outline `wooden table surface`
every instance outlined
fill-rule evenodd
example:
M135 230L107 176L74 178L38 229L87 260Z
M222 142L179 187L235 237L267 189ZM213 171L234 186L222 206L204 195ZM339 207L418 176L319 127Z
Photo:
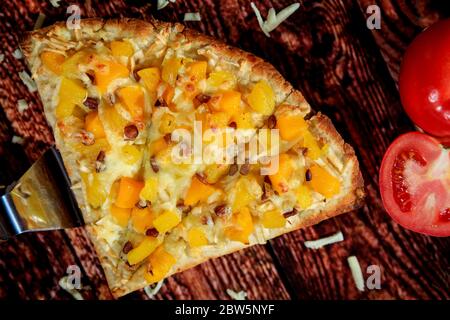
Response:
M260 30L254 13L247 0L177 0L158 12L153 1L124 0L79 2L83 17L131 17L145 19L155 18L167 21L181 21L185 12L201 12L202 22L186 22L188 26L256 54L271 62L296 88L300 89L313 108L328 115L346 140L353 145L360 161L367 192L366 204L360 209L324 222L316 226L284 235L268 243L210 261L166 280L156 299L227 299L226 289L245 290L250 299L450 299L449 268L450 238L434 238L407 231L392 221L384 211L378 190L378 171L383 154L390 143L400 134L415 129L401 107L397 83L400 61L406 47L418 32L438 20L450 16L450 12L444 6L445 1L419 0L304 0L299 10L267 37ZM39 12L46 14L45 26L67 18L66 6L77 2L61 0L59 8L52 7L50 1L24 0L2 0L0 6L0 53L5 55L0 67L0 185L7 185L19 177L53 142L52 134L45 120L38 93L30 94L17 73L27 68L24 60L12 57L22 33L33 28ZM86 299L110 299L111 295L97 257L85 231L80 229L24 235L0 246L0 299L71 299L70 295L59 287L58 280L65 275L67 266L75 264L81 268L85 287L81 292ZM366 278L366 266L377 265L381 268L381 289L359 292L355 287L347 261L348 255L357 255ZM332 234L341 230L346 241L317 250L305 249L303 242ZM369 30L366 26L367 6L374 4L381 8L381 30ZM271 6L278 10L290 4L294 0L254 0L264 17ZM26 99L31 108L21 113L17 110L18 99ZM127 295L124 299L147 299L143 290ZM25 138L23 145L10 143L14 135Z

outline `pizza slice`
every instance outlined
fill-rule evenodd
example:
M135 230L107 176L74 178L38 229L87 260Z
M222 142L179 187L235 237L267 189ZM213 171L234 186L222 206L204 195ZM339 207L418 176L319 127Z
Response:
M300 92L294 89L271 65L252 55L176 24L155 21L90 19L81 21L81 29L69 30L61 23L29 33L22 46L41 96L46 117L53 130L57 146L61 152L77 199L112 292L118 297L208 260L313 224L358 207L364 195L362 179L353 149L343 141L328 118L321 114L314 114Z

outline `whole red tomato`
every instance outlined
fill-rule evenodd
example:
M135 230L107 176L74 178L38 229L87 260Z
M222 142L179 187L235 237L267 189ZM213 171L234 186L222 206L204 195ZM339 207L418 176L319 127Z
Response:
M441 141L450 140L450 18L436 23L417 36L407 49L402 62L400 71L399 82L400 94L402 103L407 113L414 123L427 132L439 138L445 138Z

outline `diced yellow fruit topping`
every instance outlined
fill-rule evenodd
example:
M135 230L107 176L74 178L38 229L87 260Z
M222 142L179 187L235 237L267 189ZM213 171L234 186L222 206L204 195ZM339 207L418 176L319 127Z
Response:
M211 72L207 80L207 84L210 86L214 87L218 87L226 83L234 83L235 79L234 75L232 73L225 71L218 71L216 72Z
M140 86L135 85L129 86L121 88L117 90L117 94L119 98L122 103L126 108L134 119L142 120L143 119L145 103L144 94Z
M115 219L116 221L120 226L125 227L128 225L129 217L130 219L131 209L120 208L114 205L112 205L110 209L111 216L112 215Z
M98 89L102 94L106 92L108 87L111 82L117 79L124 78L128 78L129 74L129 71L127 67L117 62L105 60L97 61L94 67L95 83Z
M108 129L113 131L113 132L122 136L123 134L124 127L128 124L128 121L120 115L115 106L105 106L104 112L102 114L104 122L105 127L110 128Z
M156 155L160 152L168 147L168 145L164 137L159 138L159 139L152 141L149 147L149 152L152 157L152 155Z
M65 56L62 54L50 51L44 51L40 56L40 58L45 67L54 73L58 75L61 75L63 71L63 64L65 60Z
M172 131L176 129L176 125L175 118L172 114L168 113L164 113L161 118L159 127L159 131L163 134L171 133Z
M184 204L188 206L192 205L196 205L199 202L206 202L210 195L211 195L217 190L213 186L205 184L199 180L195 175L192 179L191 184L187 192L186 196L184 200Z
M59 102L56 108L56 118L61 119L70 116L73 112L76 105L81 105L85 99L87 95L87 91L79 80L74 80L63 77L61 81L59 92Z
M279 131L281 139L290 141L301 137L302 133L307 129L307 122L303 119L302 115L297 114L295 115L281 114L277 119L277 127Z
M69 77L75 77L79 72L79 67L80 65L88 63L90 58L94 58L93 54L83 50L75 53L71 56L66 59L62 65L63 72L64 76Z
M155 202L155 201L157 197L158 186L158 182L156 177L151 177L147 179L146 178L144 187L141 191L140 195L142 198L151 202Z
M226 237L230 239L235 241L239 241L243 243L249 243L248 237L253 231L253 220L250 212L248 207L244 207L238 212L234 212L232 218L232 222L233 226L225 228L224 232Z
M188 242L191 248L192 247L198 247L203 246L208 244L208 241L204 232L201 227L194 227L189 230L188 235Z
M158 230L159 233L164 233L170 230L180 223L181 219L178 213L173 211L166 211L154 219L153 223L154 227Z
M162 68L162 79L167 83L172 86L174 86L176 81L177 76L182 63L181 64L182 59L180 58L173 57L168 59L163 63Z
M149 265L147 269L148 271L143 275L148 283L153 283L158 282L163 279L169 272L172 267L176 262L176 259L169 253L164 249L163 245L160 245L151 255L149 258Z
M248 177L240 177L237 183L236 182L235 192L235 196L234 201L232 207L232 212L236 212L240 210L248 205L254 200L255 200L255 196L250 192L249 187Z
M210 106L217 111L222 111L227 113L231 117L240 113L241 93L237 91L230 90L212 96L210 100Z
M340 192L340 183L338 179L329 173L323 168L318 165L314 164L309 168L311 173L312 178L309 184L313 190L321 194L326 198L330 198Z
M133 47L130 42L126 41L111 41L110 46L113 56L118 57L119 57L123 56L130 57L134 54L134 50Z
M229 166L226 164L211 164L206 166L204 173L206 177L206 181L211 184L217 183L221 177L223 177L228 171Z
M96 139L100 139L106 137L102 122L101 121L98 115L98 111L93 111L86 115L85 120L85 130L93 133L95 138Z
M306 156L314 160L318 159L322 154L322 151L317 142L309 130L308 130L303 133L303 144L302 142L303 147L307 148Z
M139 200L139 195L141 191L144 186L143 182L132 178L126 177L122 177L120 180L119 188L115 203L115 205L121 208L133 208Z
M293 171L293 165L291 157L287 154L284 153L279 155L278 169L275 174L269 176L270 180L275 191L277 191L279 194L287 192L289 188L288 183Z
M237 115L233 118L236 123L238 129L252 129L254 128L254 124L252 118L252 116L250 112L245 112Z
M206 117L210 119L206 125L206 128L226 128L228 125L230 118L229 114L225 112L216 112L211 114L210 115Z
M149 228L153 227L153 223L154 217L149 207L144 208L142 209L135 207L131 210L131 219L134 230L139 233L145 233L145 231Z
M264 115L270 115L273 113L275 106L275 98L274 93L272 89L266 81L262 80L255 84L251 92L247 98L247 100L251 108L257 112Z
M142 156L142 153L138 146L132 145L125 145L122 149L121 151L122 157L125 163L132 165L137 163L141 160Z
M189 77L193 77L193 81L199 81L206 78L207 67L208 65L206 61L197 61L190 63L187 68L187 73Z
M301 209L305 209L309 207L312 203L312 196L310 188L306 185L302 185L297 189L296 194L297 204L299 205Z
M155 251L159 243L157 239L152 237L145 237L143 241L136 247L131 250L127 255L127 259L129 264L132 265L138 264L146 258Z
M146 68L139 71L137 73L143 82L145 86L150 93L156 92L159 83L161 78L160 70L159 69L155 67L150 67L152 68Z
M286 220L283 215L279 210L272 210L270 211L264 212L262 219L262 223L265 228L281 228L285 226L286 222Z
M81 175L83 181L86 188L87 202L94 208L99 208L105 201L107 199L108 193L100 178L102 173L90 173L92 174L82 172Z
M81 143L78 143L74 144L72 148L77 152L81 154L82 158L85 159L89 160L90 162L94 162L98 156L99 152L102 151L106 152L110 150L110 146L107 140L108 139L103 138L101 139L96 139L94 144L90 145L85 145Z

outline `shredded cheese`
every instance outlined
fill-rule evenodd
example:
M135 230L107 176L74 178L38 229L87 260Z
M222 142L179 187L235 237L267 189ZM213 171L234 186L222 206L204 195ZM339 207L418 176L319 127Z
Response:
M246 300L247 296L247 293L244 291L235 292L235 291L231 289L227 289L226 292L233 300Z
M33 92L37 91L37 87L35 82L34 81L26 71L21 71L20 73L19 71L19 76L22 81L27 87L29 91L33 93Z
M347 258L348 263L356 286L359 291L364 291L364 280L360 264L356 256L351 256Z
M42 26L46 17L46 15L42 13L39 13L38 17L33 28L33 30L40 29Z
M68 280L68 276L65 276L61 278L58 283L60 287L71 295L72 295L73 298L77 300L84 300L84 299L80 292L76 289L69 285Z
M4 61L4 56L5 58L4 54L0 54L0 63Z
M155 295L159 292L162 287L164 280L160 280L156 285L150 285L145 287L144 290L144 291L149 298L152 299L153 299Z
M25 99L19 99L17 103L17 106L19 113L22 113L29 108L28 104Z
M62 0L50 0L51 5L54 7L58 7L60 6L59 2Z
M171 2L171 3L175 3L176 0L158 0L157 3L157 10L160 10L164 8Z
M189 12L184 14L184 18L183 21L201 21L201 17L198 11L193 13Z
M22 51L18 48L13 52L13 57L16 59L22 59L23 57Z
M278 13L277 14L273 7L269 9L266 21L264 21L259 10L252 1L250 4L257 18L259 26L266 36L270 37L269 33L275 29L284 21L291 15L300 7L300 3L294 3L285 8Z
M344 239L343 235L341 231L338 232L328 237L310 241L305 241L304 243L307 248L314 249L318 249L323 247L327 245L343 241Z
M24 142L24 138L19 136L14 135L12 138L11 142L15 144L20 144L21 146Z

